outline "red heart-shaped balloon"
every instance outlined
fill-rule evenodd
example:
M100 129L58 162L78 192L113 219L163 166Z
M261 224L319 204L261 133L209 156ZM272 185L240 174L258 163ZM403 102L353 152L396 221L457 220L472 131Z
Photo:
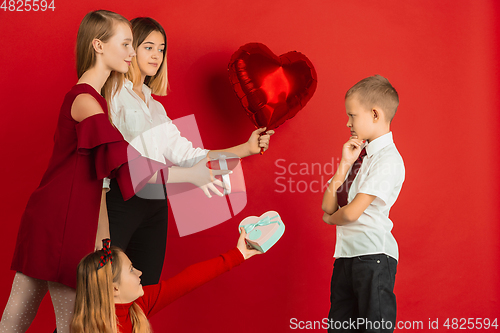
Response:
M295 51L286 53L278 57L266 46L260 43L250 43L241 47L233 54L228 67L231 84L247 113L256 127L265 127L269 130L277 127L297 114L306 104L310 100L316 89L317 83L317 77L315 69L309 59L304 55Z

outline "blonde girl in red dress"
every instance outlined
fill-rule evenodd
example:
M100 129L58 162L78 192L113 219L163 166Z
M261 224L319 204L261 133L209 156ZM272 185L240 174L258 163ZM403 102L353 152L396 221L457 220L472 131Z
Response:
M0 332L25 332L31 323L45 294L49 290L54 308L58 333L68 333L73 313L76 283L76 268L81 259L90 252L101 248L101 239L109 237L109 226L105 202L105 193L102 188L104 177L116 178L125 200L132 197L164 164L154 162L143 157L125 141L120 133L110 122L107 106L114 92L119 90L135 54L132 44L133 37L129 21L120 15L109 11L99 10L87 14L82 21L78 30L76 51L78 82L66 95L60 110L54 141L54 146L48 167L38 187L31 196L22 217L11 267L16 272L10 295L0 323ZM224 186L212 176L225 174L230 171L210 171L201 162L191 168L194 172L179 171L179 167L169 167L167 182L190 182L198 186L215 185ZM134 170L133 181L130 170Z
M135 53L132 44L133 35L128 20L118 14L107 11L95 11L86 15L79 28L76 47L78 82L65 97L59 116L55 135L53 152L48 167L39 186L30 197L22 218L11 268L16 271L11 293L0 323L0 332L25 332L31 323L45 294L49 291L55 311L58 333L68 332L74 308L76 280L76 268L81 258L94 249L100 249L100 240L110 234L107 222L107 212L100 213L101 204L105 204L101 181L105 177L116 177L129 197L133 195L128 169L132 160L139 165L143 160L137 152L131 151L121 135L111 124L108 117L107 101L122 82Z

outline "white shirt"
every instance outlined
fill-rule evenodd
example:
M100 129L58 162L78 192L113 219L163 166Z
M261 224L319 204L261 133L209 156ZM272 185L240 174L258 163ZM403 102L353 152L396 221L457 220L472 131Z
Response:
M128 142L144 156L160 162L170 164L167 161L183 167L190 167L194 165L207 155L208 150L198 148L194 148L191 142L181 135L179 131L172 121L167 115L163 106L151 96L151 89L145 85L142 86L142 91L145 97L146 103L133 91L133 83L129 80L125 80L122 89L116 93L111 102L110 109L111 118L113 123L121 133L126 141ZM105 179L104 187L109 188L109 180Z
M337 226L337 238L334 257L352 257L371 254L384 253L398 260L398 245L391 232L393 224L389 217L389 211L399 195L405 176L405 170L403 160L393 141L392 131L370 142L365 146L367 154L364 158L361 167L349 190L348 197L348 202L352 201L358 192L376 196L375 199L355 222L342 226Z

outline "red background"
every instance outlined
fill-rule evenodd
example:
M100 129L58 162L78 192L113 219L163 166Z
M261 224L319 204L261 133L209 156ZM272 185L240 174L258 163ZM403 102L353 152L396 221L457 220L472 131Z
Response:
M497 1L317 1L262 0L148 1L111 0L104 6L127 17L152 16L167 30L170 95L160 99L172 119L194 113L206 148L224 148L244 142L253 130L227 80L227 64L233 51L247 42L263 42L278 55L294 49L307 55L316 67L319 85L314 97L298 115L279 128L267 153L243 160L249 203L237 217L209 230L180 239L171 216L164 279L188 265L212 257L236 245L236 226L242 218L277 209L288 227L282 239L267 254L259 256L170 305L152 320L156 332L288 332L291 318L305 321L320 320L328 314L335 231L321 220L321 193L315 180L324 183L331 174L292 174L314 163L327 164L340 158L341 146L349 136L343 102L344 92L361 78L378 73L388 77L400 94L400 106L392 127L397 146L406 163L406 181L391 214L400 255L395 291L398 299L398 321L427 321L439 318L440 328L447 318L496 318L500 313L498 175L499 94L499 6ZM78 24L88 11L102 8L102 1L55 1L56 11L20 13L0 10L2 119L1 125L3 191L0 195L2 220L0 309L7 302L14 273L9 269L20 218L30 193L37 187L48 161L58 112L64 95L76 81L74 49ZM55 326L50 301L46 299L29 332L46 332ZM278 194L289 179L300 185ZM284 176L276 163L289 168Z

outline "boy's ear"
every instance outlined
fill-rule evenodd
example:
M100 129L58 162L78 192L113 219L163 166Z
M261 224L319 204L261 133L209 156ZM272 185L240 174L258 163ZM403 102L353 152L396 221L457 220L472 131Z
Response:
M372 110L372 114L374 121L379 120L380 118L380 111L378 109L374 108Z

